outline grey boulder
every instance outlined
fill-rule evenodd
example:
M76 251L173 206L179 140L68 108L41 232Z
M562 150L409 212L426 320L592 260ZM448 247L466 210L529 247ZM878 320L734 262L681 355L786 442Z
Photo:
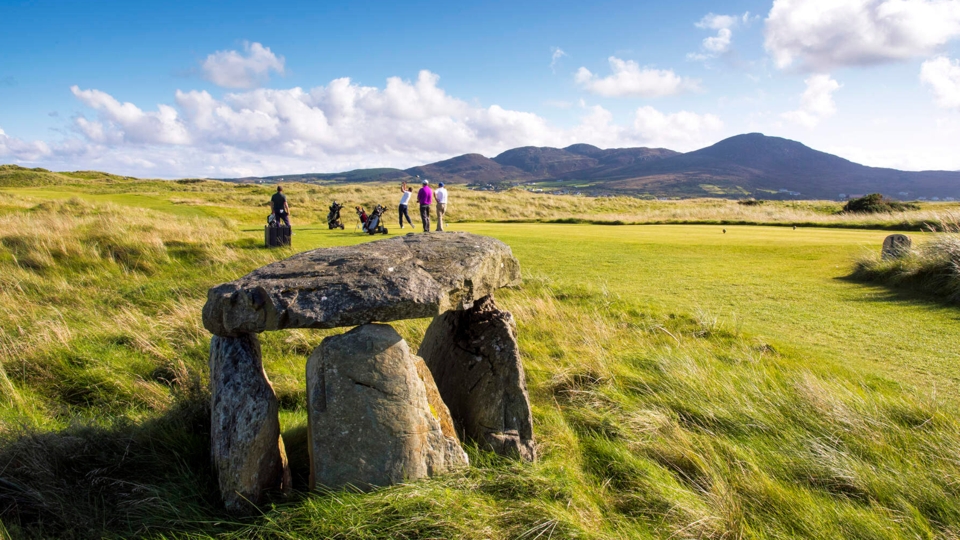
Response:
M231 511L251 510L250 504L259 505L269 491L288 491L291 486L291 479L281 435L278 414L278 400L263 369L259 341L256 335L243 335L238 337L212 337L210 352L211 418L211 455L225 505Z
M516 324L511 314L498 309L491 296L476 303L471 309L460 311L449 311L434 319L428 328L418 352L432 372L441 396L449 408L455 424L465 436L502 455L517 457L529 461L536 460L536 450L532 426L532 417L522 363L516 338Z
M912 241L909 236L902 234L893 234L886 237L883 243L881 255L883 260L896 259L903 258L909 254L912 246Z
M325 338L307 361L307 401L311 469L310 482L311 489L321 486L334 489L349 485L364 489L376 486L384 486L439 474L467 464L468 460L454 433L445 434L441 424L444 415L449 420L449 414L443 401L429 400L427 386L433 386L432 378L422 376L416 364L421 360L414 356L405 342L390 325L366 324L341 335Z
M448 310L464 309L501 287L520 284L520 266L507 245L495 239L461 232L409 235L352 246L311 250L261 268L237 280L211 288L203 312L203 324L212 334L226 336L292 328L333 328L404 319L434 317Z

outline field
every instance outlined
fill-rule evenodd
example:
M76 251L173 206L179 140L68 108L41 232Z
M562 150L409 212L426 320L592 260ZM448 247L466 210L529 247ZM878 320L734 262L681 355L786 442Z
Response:
M959 312L933 296L849 280L859 258L879 250L886 228L941 222L953 207L930 205L909 214L861 218L831 214L831 202L771 203L753 207L726 201L665 202L453 191L453 229L494 236L510 245L523 266L524 286L498 294L498 302L516 316L542 459L529 465L506 462L470 446L471 468L460 473L372 492L305 493L304 362L327 331L292 331L268 335L263 340L266 369L280 397L285 440L299 492L246 519L222 513L207 455L206 390L208 336L198 321L207 288L299 250L371 240L350 230L330 231L320 224L330 197L354 204L393 200L390 186L289 186L295 229L293 250L260 249L267 187L219 184L142 182L93 174L38 179L20 172L0 190L0 536L22 537L455 538L960 538L960 433L956 342L960 336ZM698 225L607 225L543 222L573 219L634 222L699 221ZM430 321L393 323L414 348ZM735 221L829 226L756 226L708 224ZM921 244L936 233L913 233Z

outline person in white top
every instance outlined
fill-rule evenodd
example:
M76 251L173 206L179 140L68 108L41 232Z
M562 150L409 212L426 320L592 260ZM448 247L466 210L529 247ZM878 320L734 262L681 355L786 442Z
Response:
M448 197L448 193L443 182L439 182L438 189L433 193L437 204L436 203L437 222L436 231L443 231L443 218L446 211Z
M408 205L409 201L412 196L412 187L407 187L406 182L402 182L401 189L402 195L399 204L399 212L398 210L399 217L400 229L404 229L404 216L406 219L408 224L413 227L408 211Z

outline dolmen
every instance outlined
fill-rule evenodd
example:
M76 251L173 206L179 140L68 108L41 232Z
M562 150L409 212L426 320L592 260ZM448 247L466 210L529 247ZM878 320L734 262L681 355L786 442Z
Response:
M203 325L213 334L210 350L211 420L211 455L226 508L237 512L263 502L269 492L290 490L291 478L279 426L277 397L263 368L258 333L297 328L324 329L354 327L345 333L323 339L306 361L310 489L350 487L366 489L432 476L469 464L459 440L465 438L501 455L529 461L536 459L531 413L513 316L497 307L492 296L497 289L520 284L520 266L507 245L492 238L458 232L406 235L349 247L315 249L263 267L235 281L211 287L203 313ZM416 354L387 322L428 317L433 319Z

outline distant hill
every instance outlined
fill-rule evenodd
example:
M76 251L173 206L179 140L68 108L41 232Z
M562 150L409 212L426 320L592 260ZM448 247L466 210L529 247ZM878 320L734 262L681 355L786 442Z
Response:
M493 161L505 167L514 167L527 173L536 178L555 178L567 173L593 168L598 165L598 160L593 157L569 152L565 149L561 149L546 147L522 147L506 151L493 158Z
M30 187L60 185L76 183L103 182L115 182L131 180L133 178L95 171L53 172L43 168L27 168L12 164L0 165L0 187Z
M518 168L503 164L479 154L466 154L457 157L427 165L411 168L404 171L407 175L452 183L485 184L492 183L528 181L539 177Z
M607 170L679 154L667 149L636 148L604 149L585 144L577 144L562 149L547 147L522 147L508 150L491 159L478 154L468 154L431 164L407 169L407 174L450 183L486 184L515 183L591 176Z
M593 172L579 178L603 180L603 186L611 189L646 192L671 195L688 195L695 192L733 194L740 193L760 196L793 192L793 197L835 199L841 194L864 194L877 191L896 198L937 197L960 197L960 172L940 171L911 172L864 166L839 157L812 149L796 141L754 133L731 137L703 149L658 160L641 162L598 174Z
M364 169L342 173L307 174L276 177L233 179L243 181L357 182L396 180L415 176L451 183L487 185L545 182L550 188L594 194L619 194L688 197L711 196L733 197L835 199L842 195L859 195L876 192L900 199L960 197L960 171L911 172L864 166L839 157L812 149L796 141L752 133L732 137L700 150L683 154L663 148L627 148L603 149L587 144L575 144L565 148L523 147L508 150L492 158L476 154L468 154L408 169Z
M223 180L244 183L253 183L260 182L273 183L282 181L291 182L317 183L334 182L341 182L345 183L362 182L388 181L408 177L403 170L392 168L372 168L370 169L359 169L338 173L310 173L286 175L280 175L265 177L248 177L227 179Z

